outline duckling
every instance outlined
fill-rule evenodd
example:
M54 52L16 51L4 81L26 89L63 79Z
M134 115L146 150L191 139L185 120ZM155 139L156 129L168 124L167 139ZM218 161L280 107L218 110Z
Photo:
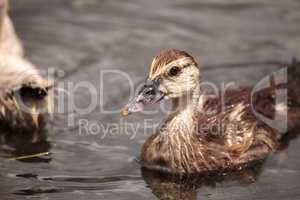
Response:
M0 0L0 122L1 128L19 129L34 130L40 128L40 123L43 121L42 116L47 113L48 103L48 90L49 88L48 81L41 76L35 66L23 57L23 48L21 42L16 34L12 23L7 13L8 8L8 4L7 0ZM42 110L43 114L39 114Z
M48 104L48 81L41 77L36 68L31 63L20 57L4 55L0 55L0 124L3 126L7 126L10 128L34 129L39 128L40 117L47 112ZM38 112L42 112L41 116Z
M123 115L142 111L145 105L157 103L163 100L170 100L172 104L172 112L160 126L156 133L149 137L143 145L140 158L142 164L145 168L177 174L188 174L236 169L262 159L271 153L275 151L284 133L270 126L253 113L253 109L266 116L274 117L274 110L279 110L273 96L278 88L273 84L269 87L252 94L252 89L247 87L239 89L225 91L223 95L219 94L213 95L201 87L200 81L202 74L199 66L193 57L186 52L174 49L162 51L151 63L149 75L146 82L132 102L127 105L123 111ZM298 86L300 82L299 77L299 63L295 62L287 69L294 71L289 78L288 84L277 86L287 88L289 105L288 112L288 131L293 130L297 125L300 118L300 91Z

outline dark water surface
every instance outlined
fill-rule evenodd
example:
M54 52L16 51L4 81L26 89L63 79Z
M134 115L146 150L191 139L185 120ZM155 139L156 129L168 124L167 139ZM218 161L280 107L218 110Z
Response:
M46 132L47 139L36 144L29 144L20 140L14 155L3 155L0 159L0 199L103 199L107 200L118 199L205 199L236 200L245 199L296 200L300 199L300 140L296 138L290 141L288 147L269 157L264 164L253 169L223 177L200 178L196 180L177 180L148 172L141 172L140 167L135 160L138 155L142 143L154 130L148 129L144 132L144 117L141 113L125 119L140 127L141 131L134 135L134 131L119 131L106 134L103 128L96 134L86 134L78 125L78 120L83 119L105 126L116 124L123 126L119 114L107 114L99 111L101 107L107 110L119 109L128 102L129 84L126 78L115 73L105 74L104 79L105 84L101 84L100 71L107 70L120 70L128 73L134 84L143 80L153 56L161 50L172 47L186 50L196 57L203 66L203 79L217 83L235 81L243 85L253 84L272 71L277 63L284 63L290 61L292 57L300 57L300 0L212 0L187 1L171 0L166 1L154 0L148 1L98 0L12 0L11 14L17 30L24 43L28 58L43 70L51 67L65 71L64 77L58 72L58 84L77 83L81 81L88 81L95 86L97 91L91 94L85 88L78 88L70 100L80 107L85 107L91 98L98 99L98 105L90 114L81 114L65 108L65 114L55 115ZM6 157L31 154L50 151L51 155L20 161L10 160ZM151 115L153 124L161 120L162 114ZM68 117L75 120L74 126L68 126Z

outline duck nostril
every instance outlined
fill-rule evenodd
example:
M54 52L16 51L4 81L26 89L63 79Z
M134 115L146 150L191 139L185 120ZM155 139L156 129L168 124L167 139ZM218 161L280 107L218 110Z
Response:
M155 94L155 90L153 88L149 88L146 92L145 90L145 94L148 95L154 95Z

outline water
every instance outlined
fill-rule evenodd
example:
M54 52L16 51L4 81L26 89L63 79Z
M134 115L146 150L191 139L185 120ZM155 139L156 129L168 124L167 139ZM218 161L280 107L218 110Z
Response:
M300 57L300 2L296 0L272 1L246 0L182 1L176 0L163 1L155 0L151 1L123 0L110 1L82 0L12 0L11 14L18 32L24 43L27 53L27 57L42 69L52 67L65 71L64 76L57 76L60 83L90 81L98 90L92 96L100 101L99 95L103 96L102 103L104 109L110 110L121 107L127 103L129 86L125 78L114 74L105 75L104 85L99 81L100 71L109 69L126 71L136 84L143 80L153 56L163 49L171 47L186 50L196 57L203 66L203 78L217 83L235 81L242 85L253 84L272 71L275 64L288 62L293 57ZM246 170L225 176L199 177L186 180L169 177L141 170L135 159L139 154L141 144L154 131L150 130L136 134L108 134L104 136L104 131L94 135L82 133L77 123L80 118L106 125L122 122L119 114L106 114L100 111L100 104L89 114L74 114L75 126L67 127L67 114L56 115L44 133L45 139L38 143L32 144L25 140L8 137L6 142L17 149L13 154L1 153L0 192L1 199L146 199L273 199L300 199L300 174L299 139L293 138L283 150L271 156L263 163L254 169ZM91 97L86 89L78 88L72 100L78 105L84 107ZM6 157L35 154L50 151L51 155L20 161L10 160ZM125 119L143 127L143 115L139 114ZM153 115L154 123L161 121L162 114ZM66 109L66 113L72 113L70 109Z

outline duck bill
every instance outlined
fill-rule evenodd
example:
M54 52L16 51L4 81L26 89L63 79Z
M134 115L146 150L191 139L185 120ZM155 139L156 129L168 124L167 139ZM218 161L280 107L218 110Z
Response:
M144 85L139 91L132 101L122 110L122 115L126 116L132 113L140 112L144 110L144 108L146 105L158 103L160 101L164 98L164 93L158 89L159 83L158 81L148 80L147 81Z

